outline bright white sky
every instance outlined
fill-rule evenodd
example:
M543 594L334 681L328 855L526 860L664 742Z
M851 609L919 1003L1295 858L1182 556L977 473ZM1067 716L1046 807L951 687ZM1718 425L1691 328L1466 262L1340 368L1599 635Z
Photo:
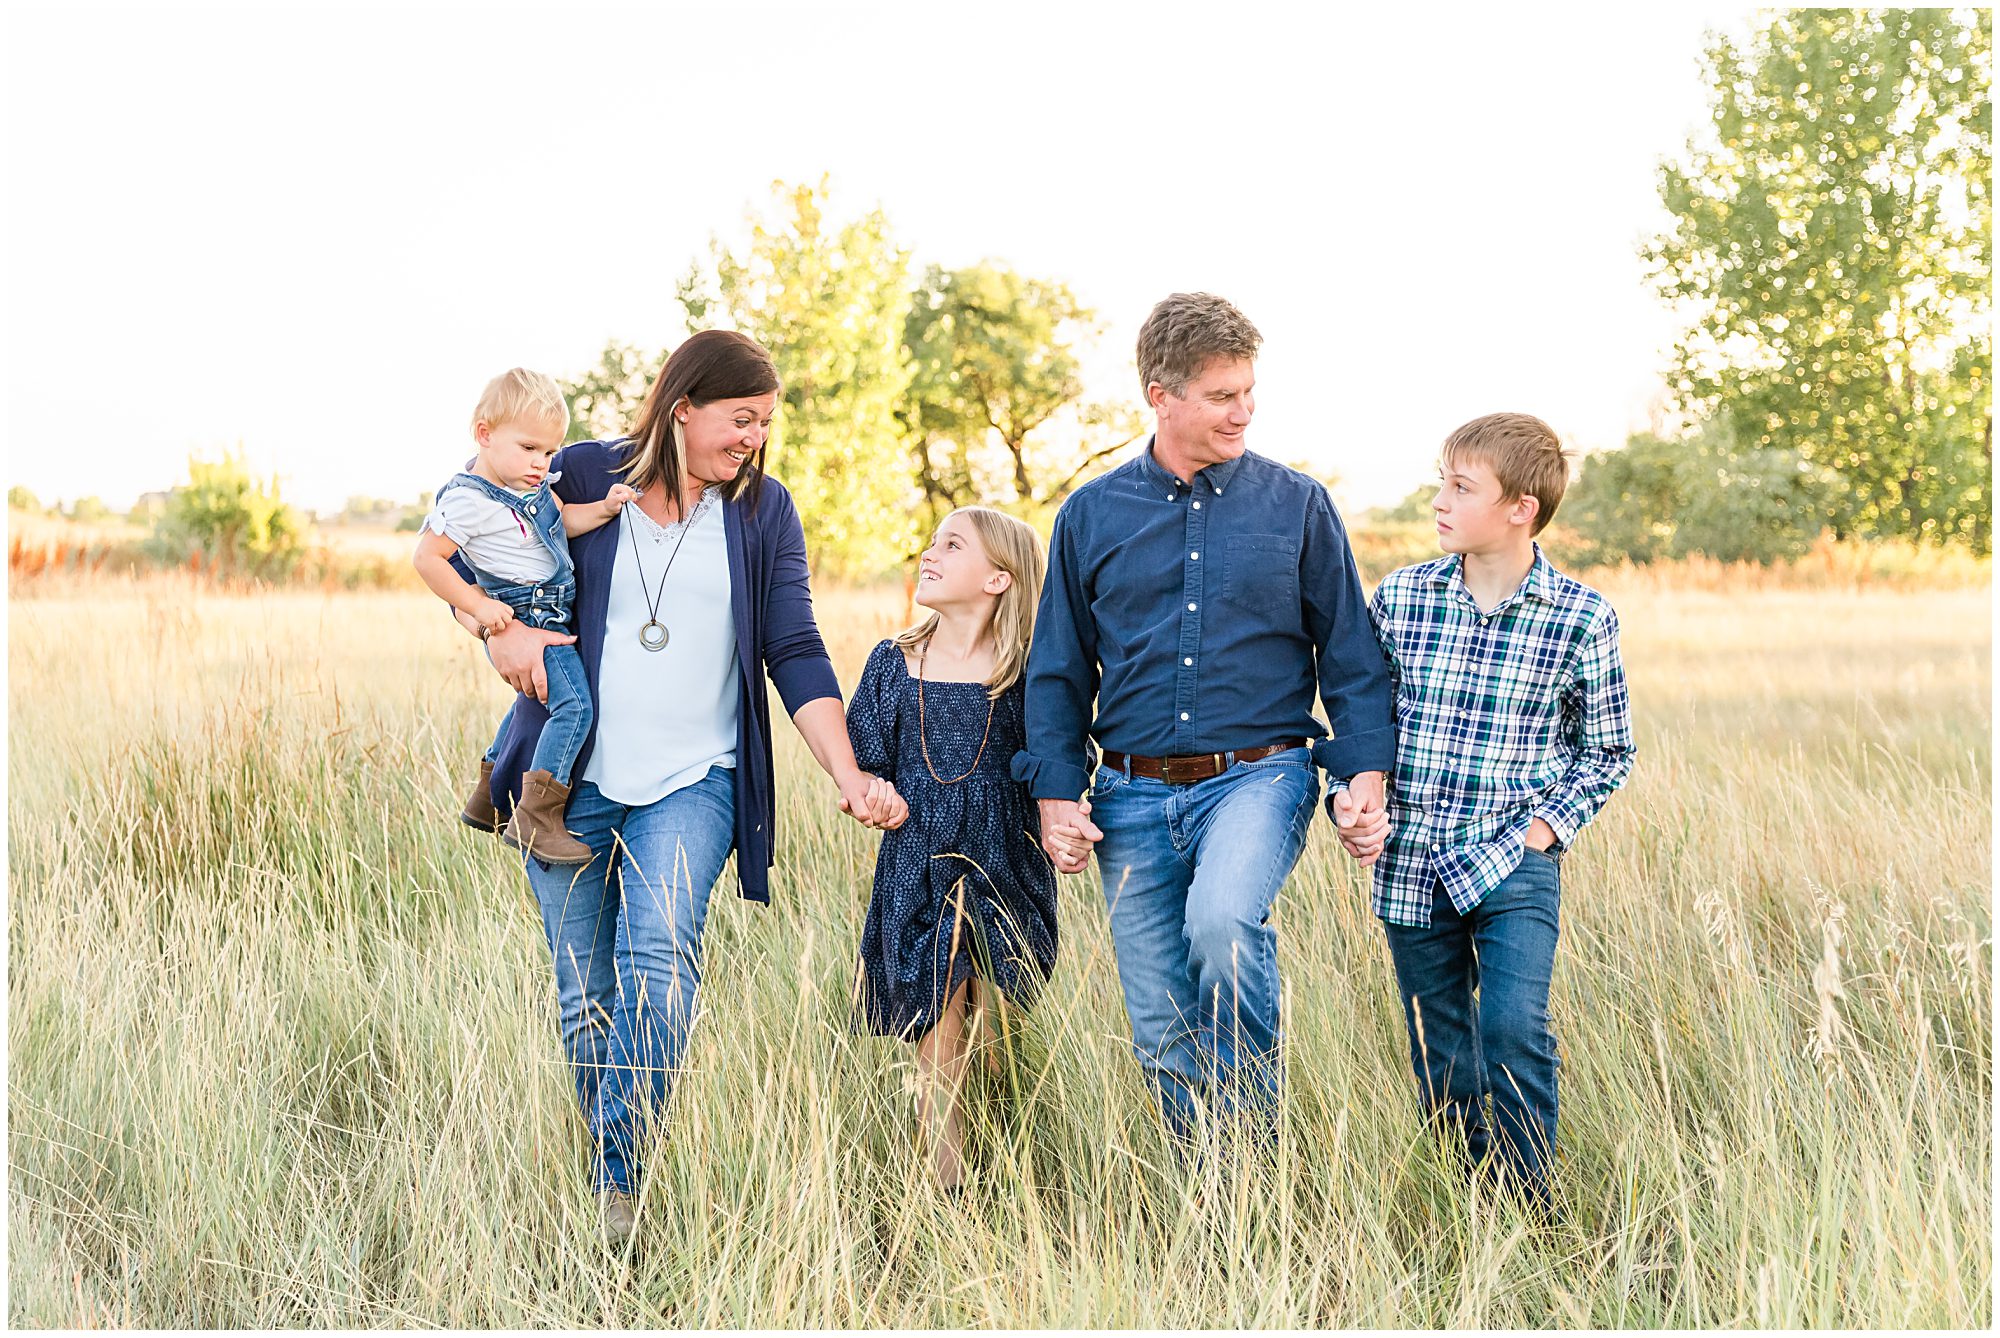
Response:
M517 362L561 375L590 365L608 336L658 348L684 334L672 287L716 230L734 240L773 182L832 175L841 211L881 204L918 265L993 259L1070 284L1108 323L1091 393L1132 396L1132 341L1151 303L1174 289L1223 293L1264 331L1253 449L1335 473L1348 508L1394 501L1431 475L1436 442L1463 419L1502 408L1537 412L1584 450L1611 446L1645 423L1673 326L1643 280L1635 246L1661 222L1654 169L1704 118L1697 62L1704 27L1745 28L1742 10L1643 6L1532 13L1225 3L1178 6L1152 4L422 7L13 7L7 25L7 478L48 499L96 493L117 508L184 478L186 456L238 443L302 505L334 510L351 494L414 499L465 458L465 416L487 377Z

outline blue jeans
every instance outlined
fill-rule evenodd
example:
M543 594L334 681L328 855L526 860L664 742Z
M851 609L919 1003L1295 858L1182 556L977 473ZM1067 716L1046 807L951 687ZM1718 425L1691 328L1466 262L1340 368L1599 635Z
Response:
M592 726L593 708L583 666L573 644L545 646L543 657L548 686L547 707L549 717L538 740L529 769L548 771L558 784L568 786L578 753ZM484 757L489 764L494 762L508 730L511 709L502 717L496 734Z
M1234 766L1212 779L1179 786L1099 767L1092 782L1090 817L1104 834L1096 848L1136 1058L1157 1092L1170 1130L1185 1141L1194 1135L1204 1101L1219 1115L1240 1111L1261 1131L1272 1128L1279 1085L1279 975L1270 910L1303 849L1322 784L1305 748Z
M1533 1202L1547 1202L1547 1169L1556 1141L1558 1055L1548 1016L1550 980L1559 931L1560 876L1557 858L1530 849L1517 868L1467 913L1460 916L1441 883L1435 887L1431 926L1421 929L1384 922L1409 1032L1412 1064L1425 1114L1459 1133L1474 1167L1484 1166L1494 1149L1517 1187Z
M703 932L710 896L733 844L735 772L718 765L698 782L638 808L612 802L587 780L573 794L564 822L594 853L585 866L546 866L526 860L527 874L540 905L554 964L562 1038L595 1152L597 1187L637 1190L638 1149L647 1126L663 1110L696 1012Z

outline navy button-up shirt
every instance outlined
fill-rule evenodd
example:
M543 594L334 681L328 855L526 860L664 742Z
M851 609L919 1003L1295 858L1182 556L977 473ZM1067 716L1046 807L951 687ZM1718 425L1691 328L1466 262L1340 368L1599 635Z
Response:
M1077 799L1089 785L1087 734L1109 749L1145 756L1186 756L1260 747L1289 738L1318 739L1327 732L1312 716L1315 687L1326 708L1333 739L1315 745L1315 758L1338 778L1394 766L1392 683L1369 619L1345 529L1322 484L1252 452L1206 468L1185 484L1156 463L1150 438L1137 456L1071 494L1057 515L1026 675L1026 748L1015 757L1014 771L1037 799Z

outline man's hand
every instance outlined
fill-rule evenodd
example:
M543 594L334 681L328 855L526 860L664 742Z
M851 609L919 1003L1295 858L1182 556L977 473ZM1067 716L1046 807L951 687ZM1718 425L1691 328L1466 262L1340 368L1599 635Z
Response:
M1081 873L1087 865L1090 852L1103 833L1089 818L1090 807L1087 799L1081 802L1044 799L1038 802L1042 831L1042 845L1058 872L1066 874Z
M548 645L573 644L577 638L533 627L516 620L486 639L487 656L498 674L515 690L545 703L547 699L547 679L543 661L543 651Z
M1525 842L1528 847L1537 851L1546 853L1556 842L1556 835L1551 826L1539 816L1532 820L1530 829L1525 838Z
M1333 814L1342 847L1365 868L1370 867L1378 860L1389 832L1384 793L1384 774L1379 771L1357 773L1344 789L1334 794Z

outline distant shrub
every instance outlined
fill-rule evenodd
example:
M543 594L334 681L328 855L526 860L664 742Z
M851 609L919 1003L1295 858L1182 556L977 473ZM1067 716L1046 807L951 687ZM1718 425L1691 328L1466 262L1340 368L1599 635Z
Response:
M275 578L293 575L305 554L304 524L298 513L281 499L277 482L256 477L238 454L230 453L215 461L189 459L189 483L172 490L154 526L151 546L155 556L174 564L195 560L205 567Z
M1770 446L1741 446L1724 428L1712 424L1689 438L1673 442L1647 434L1635 435L1624 448L1587 457L1553 524L1561 528L1562 545L1580 562L1595 566L1701 557L1721 562L1771 563L1797 558L1811 550L1826 526L1838 487L1830 472L1807 462L1794 450Z

